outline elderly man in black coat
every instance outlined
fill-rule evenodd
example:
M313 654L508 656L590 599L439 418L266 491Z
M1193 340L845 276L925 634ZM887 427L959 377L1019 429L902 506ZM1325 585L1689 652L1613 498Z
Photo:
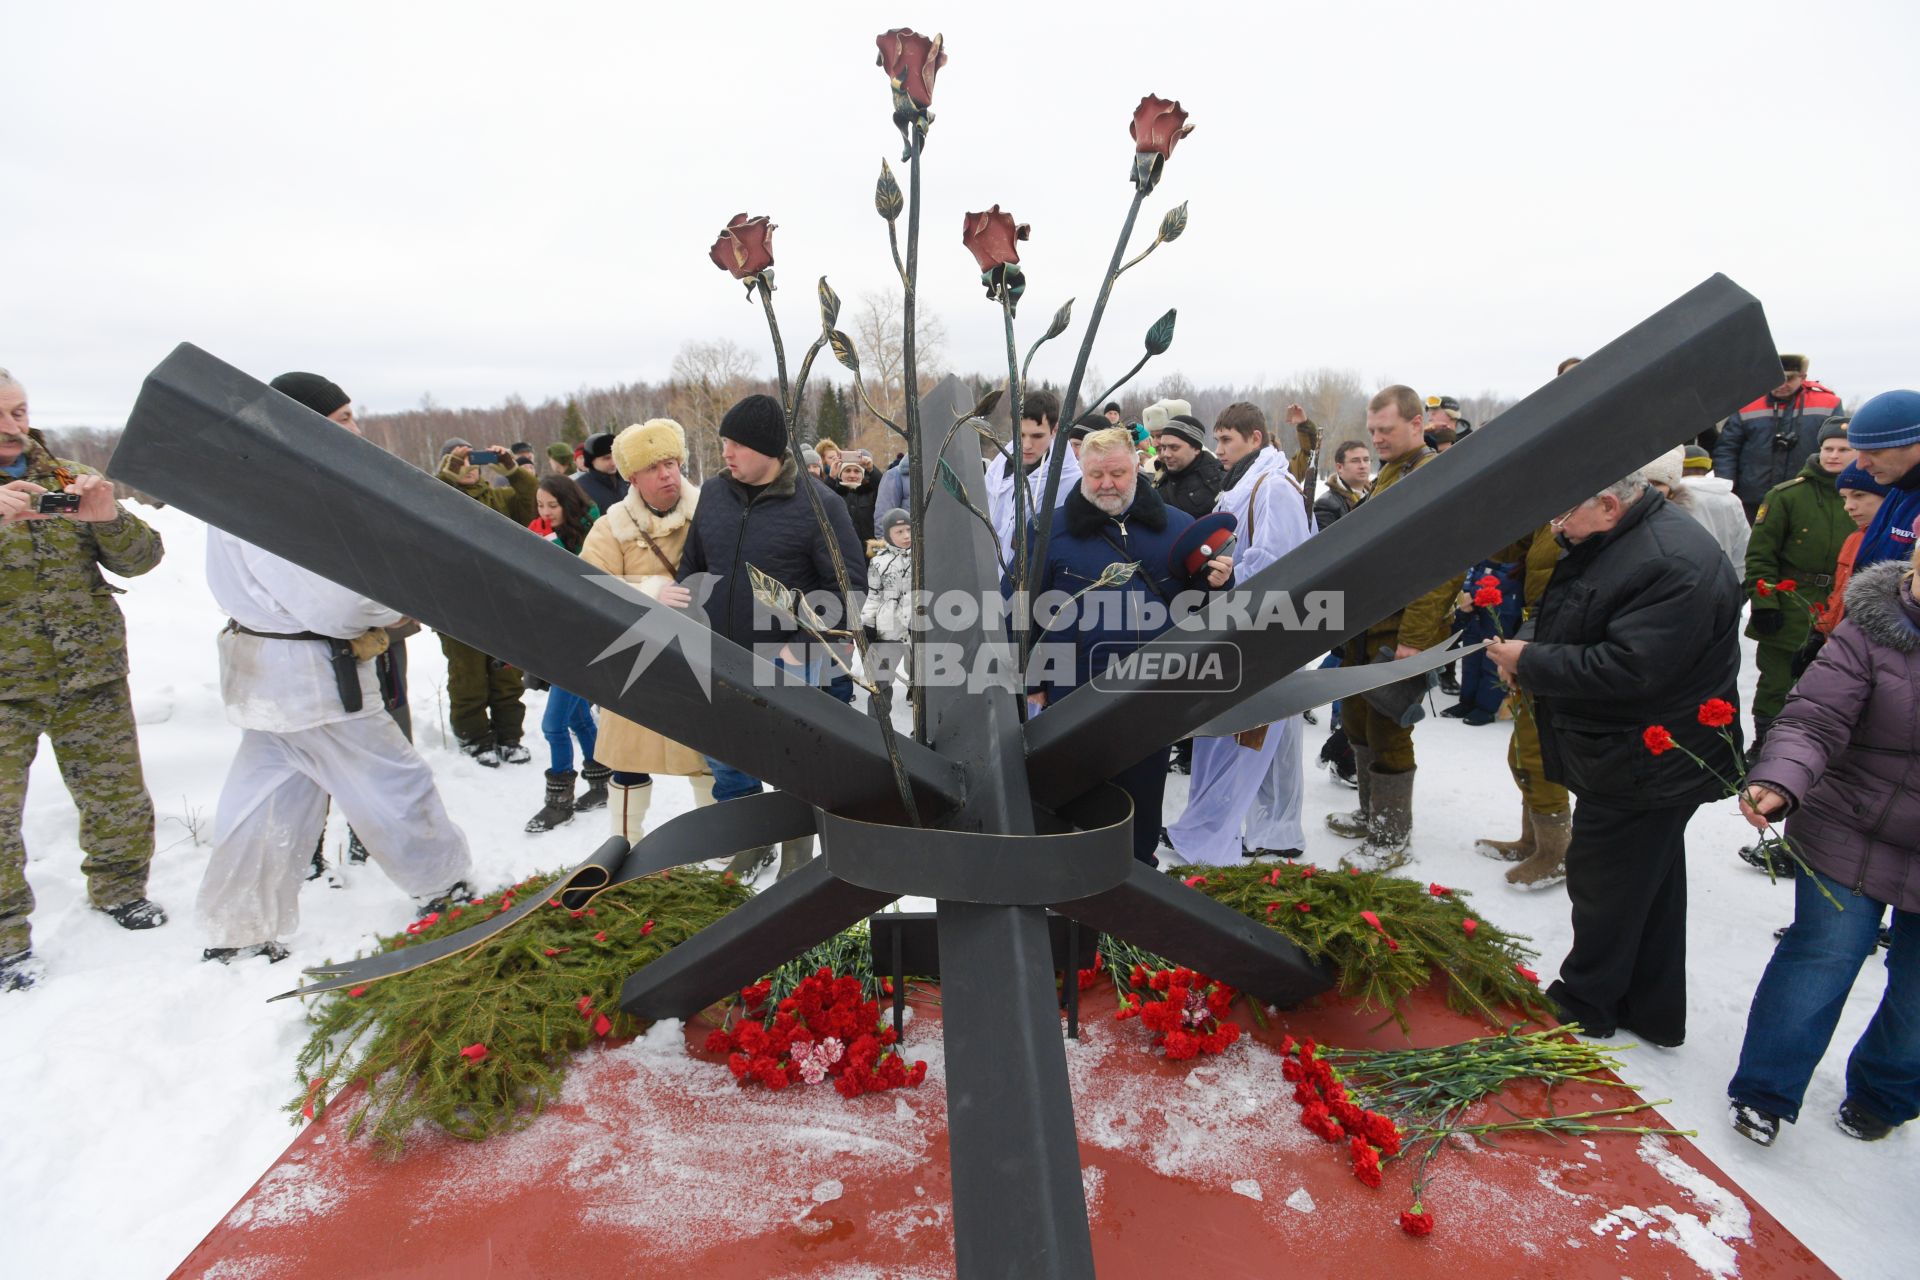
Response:
M1702 706L1716 698L1736 708L1742 590L1729 562L1707 530L1660 496L1638 471L1552 522L1568 552L1559 563L1534 621L1532 638L1497 642L1489 651L1505 677L1533 696L1547 777L1565 784L1578 799L1565 866L1575 937L1558 979L1546 991L1563 1017L1602 1037L1624 1027L1650 1043L1673 1047L1684 1040L1686 927L1685 826L1699 806L1727 794L1720 780L1651 730L1656 726L1727 779L1733 778L1737 716L1722 729L1703 722Z

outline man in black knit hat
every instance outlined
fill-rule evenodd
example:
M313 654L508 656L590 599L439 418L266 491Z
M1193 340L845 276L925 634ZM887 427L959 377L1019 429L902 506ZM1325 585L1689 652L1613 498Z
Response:
M802 471L789 452L787 419L777 400L757 393L729 408L719 427L726 477L705 485L682 552L676 584L661 589L659 600L685 609L695 603L694 588L714 631L773 663L800 672L844 701L852 701L852 682L795 624L756 604L746 570L749 565L802 595L823 589L837 593L838 585L827 540L814 511L823 509L847 572L849 589L858 596L866 591L866 557L845 505L822 481ZM762 782L710 756L716 802L760 792ZM810 837L783 845L780 875L790 874L813 855ZM771 848L742 852L731 867L744 881L772 859ZM822 619L827 628L857 624L858 602L841 601L841 616ZM812 498L801 486L813 486Z

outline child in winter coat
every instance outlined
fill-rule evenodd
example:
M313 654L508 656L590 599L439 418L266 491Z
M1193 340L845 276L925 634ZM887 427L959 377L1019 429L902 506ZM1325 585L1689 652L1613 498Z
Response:
M611 772L593 758L598 734L592 706L583 698L556 686L550 687L541 727L550 749L550 766L546 774L545 804L523 828L529 833L542 833L570 821L574 813L603 808L607 802L607 781ZM540 479L535 502L538 514L528 528L577 556L589 530L600 513L577 483L568 476L550 475ZM578 740L588 790L576 801L573 790L578 777L573 766L573 739Z
M896 678L905 683L912 679L909 668L912 576L912 529L908 511L897 507L884 513L877 525L883 544L871 560L868 569L868 592L861 611L861 624L867 631L870 647L876 663L876 682L889 682Z
M1877 1140L1920 1113L1920 786L1920 598L1915 598L1920 551L1910 565L1886 561L1856 572L1846 591L1846 617L1796 685L1772 725L1742 794L1742 810L1756 828L1775 815L1788 814L1786 833L1813 873L1797 877L1795 918L1775 948L1753 1000L1738 1069L1728 1088L1736 1130L1763 1146L1772 1144L1781 1120L1796 1120L1811 1076L1829 1044L1857 973L1882 939L1881 923L1891 909L1884 996L1847 1062L1838 1127L1854 1139Z

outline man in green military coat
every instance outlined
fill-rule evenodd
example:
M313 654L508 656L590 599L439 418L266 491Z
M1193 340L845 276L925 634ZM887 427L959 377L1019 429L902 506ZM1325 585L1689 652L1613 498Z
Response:
M448 692L451 724L463 753L485 767L529 762L531 754L522 743L524 715L521 673L442 632L440 639L448 664ZM457 437L445 443L437 478L525 527L535 518L539 478L531 467L522 465L502 446L491 446L496 461L484 467L472 461L473 446ZM488 476L492 470L506 477L507 487L494 486Z
M1793 683L1792 658L1807 640L1812 618L1805 601L1823 601L1829 591L1842 545L1855 529L1834 482L1854 456L1846 437L1846 418L1836 413L1822 426L1819 447L1795 477L1771 489L1758 509L1746 557L1744 585L1752 605L1746 635L1757 642L1758 683L1753 705L1754 743L1748 758L1753 758L1773 718L1779 714ZM1782 581L1793 583L1793 595L1776 589Z
M29 424L25 388L0 369L0 992L30 987L40 974L31 952L30 915L34 900L25 876L26 853L21 830L28 775L41 735L47 736L80 816L79 836L91 904L130 930L165 924L166 913L144 896L154 840L154 810L144 783L130 698L124 622L102 568L125 578L149 572L163 557L161 538L150 527L115 502L111 483L82 464L55 458ZM42 497L60 493L79 499L74 510L42 513Z

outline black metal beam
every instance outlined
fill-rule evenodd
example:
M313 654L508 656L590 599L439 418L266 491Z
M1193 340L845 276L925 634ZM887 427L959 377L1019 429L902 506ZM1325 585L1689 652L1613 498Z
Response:
M1237 655L1240 685L1169 694L1167 678L1076 690L1026 727L1030 781L1035 802L1048 807L1078 795L1137 760L1143 750L1179 739L1233 706L1248 688L1264 688L1451 577L1493 549L1506 545L1701 431L1779 381L1779 358L1758 300L1718 274L1550 382L1415 474L1307 541L1243 585L1240 598L1256 610L1267 593L1284 592L1301 605L1310 593L1328 592L1344 602L1342 624L1330 630L1210 626L1204 616L1167 632L1149 648Z
M689 613L657 604L491 510L192 345L182 343L147 379L108 470L112 475L235 535L700 751L721 758L811 803L846 815L901 820L900 802L876 723L817 689L776 677L774 667L714 634ZM953 808L960 790L957 768L917 743L903 742L899 751L924 813ZM635 647L618 644L636 626L660 648L644 671L634 672Z

